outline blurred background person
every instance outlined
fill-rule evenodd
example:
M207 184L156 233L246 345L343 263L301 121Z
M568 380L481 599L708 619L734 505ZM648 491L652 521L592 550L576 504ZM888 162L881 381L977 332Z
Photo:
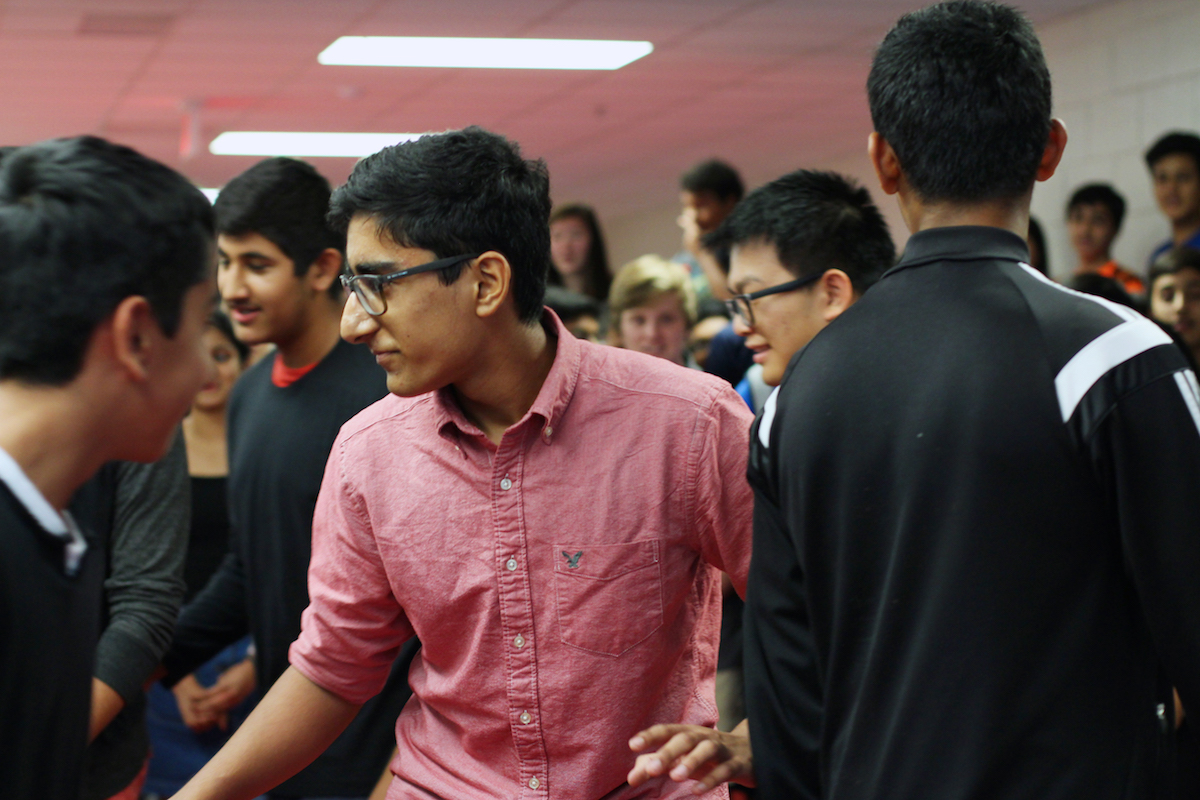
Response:
M1139 296L1145 293L1145 285L1141 278L1120 266L1111 255L1112 244L1120 231L1125 214L1126 202L1109 184L1092 183L1082 186L1073 193L1066 207L1067 231L1071 245L1077 256L1076 276L1095 275L1117 282L1128 296Z
M1187 247L1179 247L1165 252L1157 258L1151 266L1149 276L1149 315L1159 323L1174 327L1183 298L1178 290L1175 272L1180 265L1200 266L1200 251Z
M730 326L730 319L722 302L711 297L698 302L697 322L693 327L689 336L689 348L699 368L707 370L709 352L713 341L723 330Z
M1145 161L1151 174L1156 202L1171 226L1171 237L1152 252L1148 262L1153 263L1160 255L1177 246L1200 248L1200 138L1193 133L1176 131L1164 135L1146 152Z
M151 755L145 789L148 798L172 796L215 754L249 712L255 700L255 680L253 660L249 654L250 638L246 636L177 684L173 693L157 683L150 689L147 719L150 735ZM199 390L183 427L192 500L186 560L184 564L185 603L190 601L216 570L227 551L230 527L226 502L228 459L226 436L226 409L231 390L246 366L250 348L235 337L227 316L215 311L204 334L204 346L214 366L214 379Z
M687 349L689 331L696 321L697 305L695 293L687 274L674 264L656 255L644 255L623 266L614 278L609 297L610 324L608 334L610 344L660 357L681 365L697 368Z
M1195 257L1197 251L1190 248L1180 254L1176 261L1175 277L1176 291L1180 297L1174 328L1187 347L1193 361L1200 361L1200 260Z
M723 301L729 296L718 260L703 244L702 237L716 229L742 198L745 192L741 177L731 165L716 159L710 159L694 166L681 176L680 187L681 213L677 221L682 230L682 250L673 257L673 261L686 265L690 272L694 290L700 299L712 297Z
M612 278L603 236L594 209L584 204L568 204L553 210L550 219L551 253L552 269L548 276L548 285L560 286L603 303L607 298Z

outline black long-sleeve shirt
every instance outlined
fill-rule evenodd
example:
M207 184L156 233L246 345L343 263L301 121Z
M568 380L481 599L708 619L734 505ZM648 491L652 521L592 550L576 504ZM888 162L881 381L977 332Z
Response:
M311 523L325 465L338 430L351 417L386 394L386 377L366 348L340 342L313 370L286 388L272 384L270 358L250 369L235 386L228 409L229 467L227 490L231 528L231 550L203 590L184 608L166 664L169 682L177 681L249 631L255 639L257 683L264 694L288 667L288 648L300 632L301 615L308 604L307 571L311 553ZM284 796L367 796L380 776L394 745L393 725L408 694L405 664L394 670L383 692L364 706L351 726L311 765L272 793Z
M1170 686L1176 685L1186 707L1200 709L1200 491L1200 406L1195 377L1163 331L1128 309L1064 290L1021 264L1029 259L1023 240L997 228L935 229L912 236L901 262L794 359L776 397L754 429L750 477L756 489L756 528L746 613L747 696L759 780L763 796L847 798L1119 798L1147 796L1165 765L1172 717Z

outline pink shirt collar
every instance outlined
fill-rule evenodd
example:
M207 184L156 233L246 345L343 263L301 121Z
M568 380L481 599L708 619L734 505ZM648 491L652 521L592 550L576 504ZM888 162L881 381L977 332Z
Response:
M520 421L509 430L518 430L524 428L532 417L538 417L544 435L550 435L572 399L577 384L580 367L582 347L579 340L570 333L552 310L545 308L540 324L546 329L547 334L555 340L555 357L551 368L532 406ZM453 397L450 387L444 387L435 393L435 423L439 432L444 433L447 426L452 425L464 434L475 437L485 437L474 423L467 419Z

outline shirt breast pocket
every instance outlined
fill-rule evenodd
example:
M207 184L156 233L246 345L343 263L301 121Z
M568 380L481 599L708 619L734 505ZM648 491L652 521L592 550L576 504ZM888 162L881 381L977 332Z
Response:
M556 601L561 642L588 652L613 657L620 656L659 630L663 624L663 592L659 543L656 539L610 545L580 544L554 544Z

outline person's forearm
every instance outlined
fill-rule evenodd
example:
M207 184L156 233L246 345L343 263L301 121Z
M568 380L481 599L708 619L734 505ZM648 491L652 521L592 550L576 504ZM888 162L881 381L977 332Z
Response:
M390 769L390 764L399 751L394 747L392 753L388 760L388 764L384 768L383 772L379 780L369 796L368 800L385 800L388 789L394 777Z
M188 784L174 796L174 800L249 800L270 790L304 768L326 749L356 716L360 706L346 701L314 683L292 667L284 673L230 740Z
M93 678L89 732L88 742L91 742L117 715L125 705L123 698L110 686L98 678Z

